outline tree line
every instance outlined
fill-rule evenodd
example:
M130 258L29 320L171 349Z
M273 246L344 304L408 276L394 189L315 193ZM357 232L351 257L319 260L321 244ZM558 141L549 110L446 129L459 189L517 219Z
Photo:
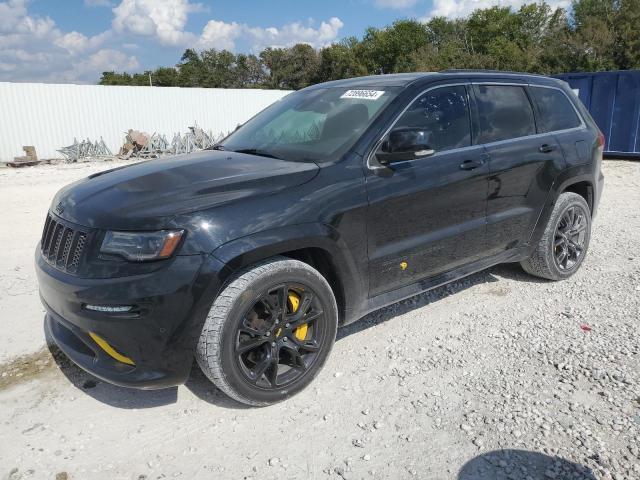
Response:
M297 44L289 48L267 48L257 55L210 49L199 52L187 48L176 67L162 67L142 73L104 72L100 80L101 85L149 85L149 76L154 86L297 89L320 82L371 74L445 70L451 68L494 69L550 74L567 72L640 69L640 0L574 0L569 13L561 8L554 9L544 2L525 5L516 11L506 7L479 9L463 19L432 18L426 23L415 20L400 20L385 28L368 28L360 39L351 37L317 50L306 44Z

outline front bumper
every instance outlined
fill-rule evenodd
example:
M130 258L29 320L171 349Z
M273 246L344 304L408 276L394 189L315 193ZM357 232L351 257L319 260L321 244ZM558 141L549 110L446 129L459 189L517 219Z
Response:
M149 274L105 279L84 279L67 274L52 267L43 260L38 246L36 253L36 268L42 302L47 312L44 326L59 347L73 362L98 378L117 385L147 389L163 388L183 384L188 377L193 362L194 350L206 316L227 272L227 267L213 256L204 255L178 256L168 262L167 266ZM117 360L94 341L88 332L98 335L118 352L132 360L132 365ZM134 305L132 312L100 312L87 310L86 305L113 306Z

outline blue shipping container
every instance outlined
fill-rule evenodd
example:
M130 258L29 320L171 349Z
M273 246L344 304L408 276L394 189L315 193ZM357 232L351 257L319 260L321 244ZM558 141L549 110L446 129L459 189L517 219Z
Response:
M640 156L640 71L621 71L590 73L574 73L555 75L555 77L566 81L577 94L589 111L606 138L605 153L620 156Z

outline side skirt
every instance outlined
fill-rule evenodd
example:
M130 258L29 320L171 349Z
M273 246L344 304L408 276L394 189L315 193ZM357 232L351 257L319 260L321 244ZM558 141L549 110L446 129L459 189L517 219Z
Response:
M389 292L372 297L367 300L362 311L347 320L344 325L357 321L365 315L373 311L377 310L427 291L449 283L486 269L501 263L506 263L520 261L527 257L527 246L523 246L517 249L509 250L477 261L432 277L426 278L414 283Z

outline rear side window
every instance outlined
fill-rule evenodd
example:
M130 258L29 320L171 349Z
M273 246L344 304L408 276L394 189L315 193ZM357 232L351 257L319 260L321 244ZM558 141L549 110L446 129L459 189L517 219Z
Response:
M438 88L428 91L415 100L397 121L394 128L418 128L426 131L428 135L429 147L437 151L444 151L471 145L471 136L470 115L467 98L467 93L464 85Z
M486 143L532 135L536 133L533 110L525 91L523 87L518 86L476 85L476 96L480 125L479 143Z
M540 132L550 132L578 127L581 123L570 101L562 91L551 88L535 87L531 86L530 90L532 98L536 105L538 110L538 128Z

